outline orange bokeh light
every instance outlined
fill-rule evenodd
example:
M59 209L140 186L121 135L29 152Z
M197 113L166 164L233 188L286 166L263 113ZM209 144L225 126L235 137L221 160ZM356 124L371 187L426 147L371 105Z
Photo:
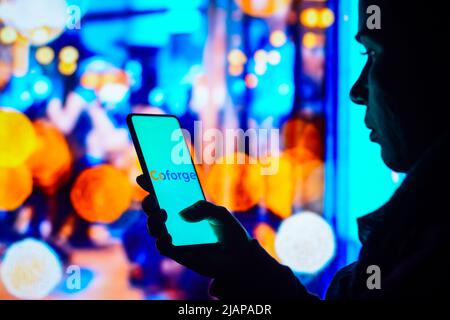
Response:
M320 20L320 13L318 9L314 8L310 8L303 10L300 15L300 21L303 26L310 28L314 28L318 27Z
M110 165L101 165L84 170L76 180L70 195L71 201L78 214L84 219L91 222L110 223L118 219L128 208L131 202L132 192L132 187L125 173Z
M37 186L41 187L47 194L53 194L58 188L69 177L72 164L72 156L67 142L63 134L52 124L45 120L38 120L34 122L34 127L37 134L37 148L28 160L28 164L32 172L34 180Z
M304 150L305 149L311 152L314 156L318 158L322 158L324 153L323 149L323 145L322 138L320 131L317 125L307 121L300 118L292 118L285 123L282 128L282 133L284 149L287 150L296 148L300 148L297 153L303 153L303 157L307 155Z
M89 89L96 90L100 87L101 83L101 77L99 74L91 72L85 72L81 77L80 81L82 86Z
M21 165L17 167L4 168L0 167L0 210L11 211L16 209L22 205L25 200L29 197L32 191L33 187L32 175L28 167L24 165Z
M261 166L256 161L245 154L241 153L236 153L218 159L216 163L212 165L206 179L205 190L209 197L215 204L224 206L233 211L246 211L259 203L263 195L264 189L263 179L261 173ZM243 164L238 164L237 159L244 159Z
M254 237L259 243L271 256L277 260L279 260L279 259L276 253L275 246L276 231L269 225L267 223L261 222L256 226L253 232Z
M293 167L292 162L289 156L283 155L278 157L270 159L270 162L264 161L264 163L273 163L278 162L278 169L275 174L263 176L265 184L264 206L276 215L283 219L287 218L292 214L293 192L294 192Z
M247 87L253 89L257 87L259 81L257 76L253 74L247 74L245 77L245 82Z
M0 109L0 148L1 152L0 159L0 167L16 167L24 163L36 148L36 134L33 125L26 115L16 111Z
M259 0L236 0L237 5L240 7L243 12L251 16L258 17L266 18L274 15L281 12L288 10L291 0L268 0L263 2Z
M324 163L320 160L317 159L301 163L293 161L294 165L293 173L294 183L294 196L293 203L294 207L299 208L317 201L323 199L324 189Z
M229 64L234 65L242 65L246 63L247 62L247 58L245 54L239 49L235 48L236 49L232 49L228 54L228 57L227 57Z

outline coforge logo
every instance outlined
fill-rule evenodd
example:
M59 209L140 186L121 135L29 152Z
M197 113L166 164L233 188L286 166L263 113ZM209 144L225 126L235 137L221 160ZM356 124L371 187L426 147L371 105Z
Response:
M150 176L152 180L159 181L169 180L167 181L176 180L182 180L185 182L189 182L192 180L197 180L197 176L195 172L171 172L170 170L166 170L166 172L158 172L155 170L151 170L150 172Z

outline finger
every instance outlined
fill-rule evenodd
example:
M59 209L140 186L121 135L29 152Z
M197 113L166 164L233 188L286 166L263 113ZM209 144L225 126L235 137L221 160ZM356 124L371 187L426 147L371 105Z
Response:
M229 213L227 209L223 207L217 206L207 201L201 200L190 206L182 210L180 214L182 218L189 222L198 222L204 220L208 220L210 223L218 225L234 222L235 218Z
M147 227L150 234L152 236L156 238L160 238L168 234L167 226L165 224L165 218L166 217L163 216L159 217L154 217L153 219L149 217L147 221Z
M233 245L241 243L244 241L248 241L249 237L244 227L240 223L226 208L215 205L206 201L200 201L181 211L180 214L185 221L194 222L198 222L206 219L209 222L218 238L219 242L225 245Z
M167 233L156 239L156 246L159 252L163 255L173 259L173 251L175 247L173 246L172 241L172 237Z
M143 175L139 175L136 179L137 184L143 189L148 192L150 193L151 191L151 187L150 183L147 178Z
M151 194L147 196L146 196L142 202L142 208L146 213L148 215L152 214L152 213L161 211L158 204L155 196Z

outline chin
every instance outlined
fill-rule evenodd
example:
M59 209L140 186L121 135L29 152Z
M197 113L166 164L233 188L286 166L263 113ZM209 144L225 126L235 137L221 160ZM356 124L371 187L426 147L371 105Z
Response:
M386 149L382 147L381 155L382 155L383 162L392 170L399 173L406 173L411 168L410 164L403 160L401 156L394 152L389 152L385 150Z

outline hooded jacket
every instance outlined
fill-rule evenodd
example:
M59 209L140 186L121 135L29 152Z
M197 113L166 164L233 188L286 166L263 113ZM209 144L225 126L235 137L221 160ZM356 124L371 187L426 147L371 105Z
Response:
M388 202L379 209L358 219L358 230L362 247L357 261L339 270L335 275L327 291L326 299L333 300L407 299L437 299L446 297L450 283L450 134L434 144L423 156L410 171L401 185ZM252 259L241 259L246 262L238 273L222 278L213 279L209 293L220 299L284 299L317 300L317 297L309 293L289 268L280 264L268 255L254 239L246 253ZM374 288L367 283L371 275L370 266L379 267L381 277L380 288Z

